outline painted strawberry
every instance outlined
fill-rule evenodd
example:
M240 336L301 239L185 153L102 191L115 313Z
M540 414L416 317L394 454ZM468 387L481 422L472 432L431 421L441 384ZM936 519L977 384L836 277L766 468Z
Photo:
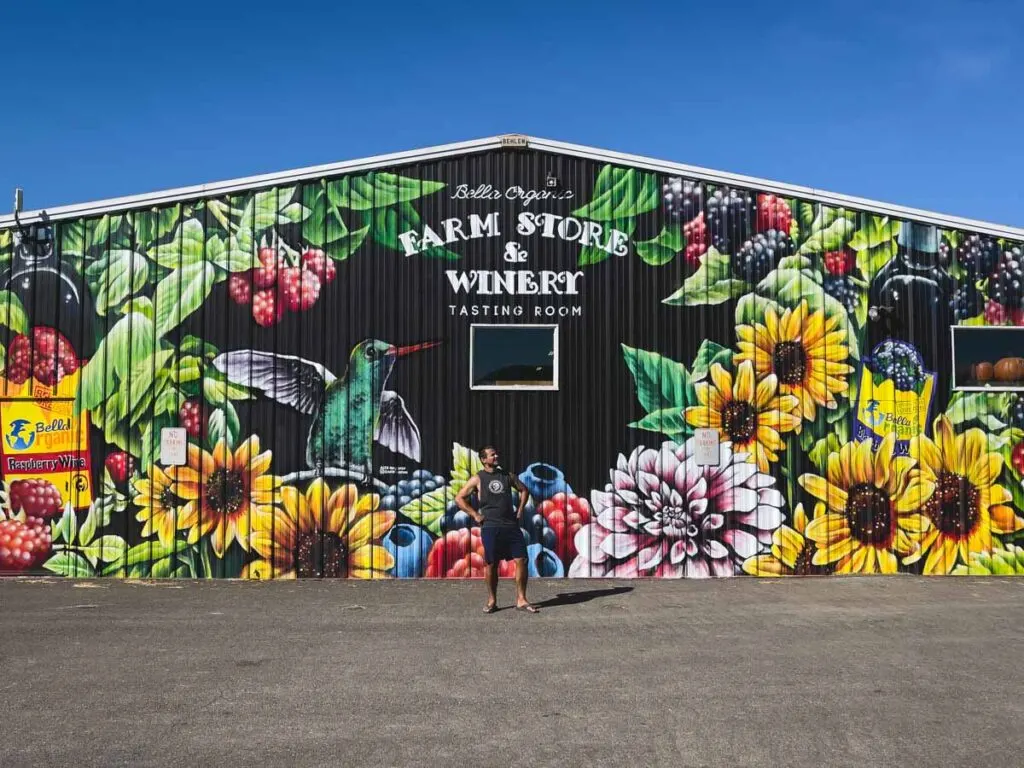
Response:
M115 484L124 484L134 471L135 467L133 458L126 452L122 451L118 451L108 455L105 460L105 466Z

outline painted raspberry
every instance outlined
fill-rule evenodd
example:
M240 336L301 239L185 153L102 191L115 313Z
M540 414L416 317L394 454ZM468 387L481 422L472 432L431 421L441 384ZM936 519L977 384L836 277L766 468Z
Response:
M303 267L317 276L321 283L330 283L336 278L336 268L333 260L328 258L322 250L318 249L308 249L302 253L301 258Z
M60 492L54 484L47 480L39 478L34 479L16 480L11 482L8 489L8 500L11 513L18 514L23 511L30 519L49 520L60 515L63 503Z
M483 545L479 528L462 528L446 532L444 536L435 540L428 555L426 573L427 578L447 577L452 578L483 578L486 568ZM514 577L515 567L512 561L499 561L499 578Z
M184 402L179 411L179 424L186 429L187 434L191 437L200 439L204 436L206 423L201 403L196 399L189 399Z
M31 376L44 386L53 386L78 369L78 359L69 341L57 330L49 327L38 326L33 328L31 337L20 334L15 336L9 347L6 371L7 378L17 384L22 384Z
M269 247L264 247L259 250L258 256L261 266L252 270L252 279L253 283L257 289L261 289L268 288L274 285L277 280L277 275L281 260L275 248Z
M791 207L785 199L769 194L759 194L757 200L757 207L756 228L758 232L765 232L772 229L786 233L790 232L792 217Z
M990 299L986 304L984 313L986 324L991 325L1001 325L1005 324L1009 316L1008 310L998 302Z
M133 458L127 452L119 451L108 455L105 460L105 466L115 484L123 484L133 474L135 467Z
M301 269L297 267L289 267L279 271L279 291L283 306L290 311L295 312L308 310L315 304L319 296L321 284L319 279L312 271Z
M825 252L823 259L825 268L829 274L843 276L851 273L855 267L856 261L854 254L845 250Z
M228 289L230 297L236 304L243 305L249 304L252 299L252 279L248 274L236 273L231 275L228 281Z
M703 213L701 213L683 226L683 232L686 242L685 256L687 263L694 267L700 266L700 256L707 251L708 245L707 228Z
M280 321L284 314L284 302L279 300L274 289L268 288L256 292L253 298L252 309L252 314L255 322L262 327L269 327Z
M592 511L588 501L573 494L558 493L541 503L539 511L555 533L556 541L555 552L563 563L571 563L576 556L575 536L579 529L591 521Z
M52 544L50 531L48 525L29 524L16 519L0 520L0 572L23 571L42 564L50 553Z

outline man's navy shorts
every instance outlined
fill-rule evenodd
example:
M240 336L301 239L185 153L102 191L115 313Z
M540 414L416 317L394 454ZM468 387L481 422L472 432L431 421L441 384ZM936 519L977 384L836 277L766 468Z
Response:
M491 526L481 528L481 537L484 549L486 563L493 564L501 560L525 559L527 554L522 532L518 526Z

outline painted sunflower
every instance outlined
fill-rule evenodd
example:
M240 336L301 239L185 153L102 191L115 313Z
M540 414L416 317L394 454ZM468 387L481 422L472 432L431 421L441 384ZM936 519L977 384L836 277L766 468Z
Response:
M812 575L826 573L826 568L812 562L816 544L805 536L808 520L802 504L797 504L793 516L793 526L782 525L773 532L770 554L760 554L745 560L742 566L744 572L750 575L772 577L795 575ZM825 515L825 504L817 503L814 509L814 519Z
M737 326L738 347L737 362L751 361L759 378L773 374L778 378L780 394L797 396L800 402L800 411L804 419L814 421L819 405L833 410L839 405L835 396L848 392L849 385L846 378L854 369L846 363L849 353L846 331L839 328L840 317L828 317L822 309L809 314L807 301L802 301L797 309L785 309L780 317L774 305L765 310L764 324L742 325Z
M971 553L990 552L993 548L993 533L1008 534L1024 529L1024 521L1008 504L1012 498L1011 492L995 482L1003 469L1003 458L997 453L988 451L987 436L981 429L972 428L957 436L948 417L943 415L935 420L933 427L934 439L922 435L910 440L910 455L919 463L913 474L934 485L936 491L921 507L930 524L923 537L920 551L904 561L910 563L927 555L924 566L924 574L949 574L959 562L969 564Z
M929 524L920 510L934 492L935 484L926 478L912 473L915 461L910 457L894 456L895 434L890 432L873 454L873 441L849 442L828 457L827 479L814 474L804 474L797 480L804 489L827 506L827 514L809 521L805 535L818 546L811 562L816 565L835 564L836 573L898 573L898 556L910 555L920 549L922 529Z
M198 538L197 519L195 506L188 504L174 492L174 484L178 479L185 480L195 479L195 471L188 467L172 467L166 470L155 464L149 468L148 476L135 481L133 501L140 508L136 515L136 519L143 524L141 536L146 538L156 533L160 542L168 546L172 544L177 530L189 530L189 543L194 543Z
M271 516L260 517L253 525L252 547L263 559L250 564L243 575L252 578L338 577L383 578L394 565L394 558L380 543L381 537L391 529L397 516L394 511L380 510L378 494L360 494L356 485L346 484L332 493L321 478L311 483L304 494L292 486L281 487L281 509Z
M784 444L781 434L795 430L800 425L799 400L794 395L778 395L776 375L770 374L755 383L754 368L751 361L745 361L736 368L736 379L718 363L713 364L709 372L711 379L696 383L695 389L699 404L685 409L685 419L691 426L716 428L722 431L722 441L731 441L734 452L748 454L762 472L769 472L769 462L778 460L778 452Z
M272 459L271 451L260 452L259 438L255 434L239 445L233 453L229 451L224 441L220 441L210 453L193 444L188 445L188 472L180 472L172 487L174 493L186 501L185 514L193 515L195 531L190 531L190 536L203 536L212 533L211 542L217 556L222 557L232 542L237 541L244 550L250 550L250 530L261 524L268 525L280 496L280 479L268 474Z

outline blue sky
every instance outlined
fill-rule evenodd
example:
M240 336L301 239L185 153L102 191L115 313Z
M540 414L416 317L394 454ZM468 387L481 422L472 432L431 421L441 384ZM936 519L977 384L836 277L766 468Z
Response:
M51 206L280 170L508 132L518 132L736 172L1007 224L1024 225L1024 70L1020 36L1024 28L1024 10L1018 2L678 2L452 2L422 4L393 2L303 4L223 1L174 7L169 3L12 3L3 11L6 101L0 122L0 212L8 212L13 186L26 187L26 208Z

